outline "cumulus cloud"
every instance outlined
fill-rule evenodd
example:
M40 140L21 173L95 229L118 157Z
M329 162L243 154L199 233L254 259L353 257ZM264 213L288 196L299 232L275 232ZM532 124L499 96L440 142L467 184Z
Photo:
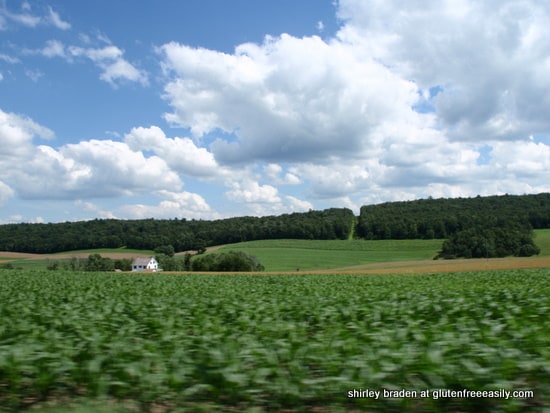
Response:
M319 197L335 198L351 194L356 193L367 188L369 183L369 174L365 169L360 166L356 165L349 167L343 167L336 169L325 166L307 164L300 167L302 176L306 176L311 185L315 195Z
M231 183L226 196L235 202L254 203L254 199L285 198L275 186L294 183L305 187L309 197L354 205L360 200L372 202L430 196L467 196L493 193L538 192L548 190L547 141L527 142L531 135L548 137L550 125L547 114L550 109L550 30L546 23L550 15L550 6L534 1L497 1L415 2L342 0L337 4L342 26L335 38L324 40L316 36L298 38L285 34L275 37L267 36L261 44L241 44L231 54L170 42L159 48L166 80L164 97L172 109L164 118L177 126L189 128L196 141L206 135L219 137L209 147L219 165L263 165L262 179L272 185L259 185L257 176Z
M530 182L541 184L545 184L550 187L548 178L550 169L550 147L541 142L537 143L531 141L527 142L519 141L513 142L496 142L491 150L492 160L489 166L501 169L507 174L515 178L529 179Z
M277 203L281 202L281 198L279 197L277 188L270 185L261 185L257 182L250 180L246 180L242 182L235 182L231 183L232 189L226 192L225 194L227 198L235 202L244 203Z
M133 150L140 151L152 151L167 162L172 169L182 174L199 177L207 177L221 174L223 172L215 160L213 155L206 148L198 147L191 139L178 137L172 138L168 138L162 130L156 126L152 126L148 128L140 127L134 128L125 136L124 140Z
M80 200L74 201L74 205L83 210L91 214L92 218L91 219L99 218L106 219L118 219L112 212L107 210L91 202L87 202Z
M239 140L230 142L220 139L213 143L211 148L217 160L223 163L245 162L253 160L279 161L322 160L335 155L354 156L376 144L377 128L386 121L410 118L413 105L419 97L414 83L396 76L386 67L373 60L356 55L353 48L340 42L326 42L316 36L300 39L284 34L279 37L267 37L262 45L240 44L232 55L171 43L162 46L163 66L172 77L165 87L165 97L175 111L166 115L167 120L180 126L189 127L196 138L218 129L236 135Z
M57 149L46 145L34 146L33 137L52 138L53 132L30 119L19 115L0 111L0 146L4 149L0 154L0 168L3 172L3 181L18 193L20 197L28 199L62 199L130 195L165 189L178 190L183 184L178 175L170 169L166 162L157 156L146 157L142 152L130 149L126 143L109 140L94 140L84 141L74 144L66 144Z
M298 199L298 198L288 195L284 197L287 201L289 205L289 209L292 211L302 211L302 212L314 209L314 208L313 204L308 201Z
M255 215L259 216L268 215L275 215L297 211L306 211L313 208L313 204L306 200L302 200L293 196L280 194L277 188L268 184L262 184L248 177L238 181L226 182L230 189L224 194L227 199L239 205L239 215Z
M34 137L46 139L51 139L54 135L51 130L35 122L28 117L12 113L5 112L0 109L0 146L2 150L0 153L0 165L8 160L26 153L32 148L32 141Z
M439 86L442 90L433 99L438 118L452 139L465 141L526 139L531 133L548 133L550 122L546 115L550 106L550 58L550 28L547 23L550 16L550 4L536 1L491 1L479 2L471 0L431 2L427 5L416 2L342 0L339 4L339 16L347 22L339 34L340 40L358 45L404 77L415 80L422 90Z
M121 213L127 218L134 219L141 219L153 217L162 218L173 218L175 217L201 219L215 219L220 218L219 214L213 211L203 197L198 194L184 191L182 192L174 192L166 190L160 190L154 194L164 199L159 204L155 205L136 204L130 205L125 205L120 208Z
M106 197L150 193L156 198L150 205L129 203L115 213L125 217L174 216L211 217L215 214L203 194L184 191L181 177L192 177L219 186L228 210L238 208L239 214L269 214L308 209L316 205L356 207L360 204L432 196L450 197L550 191L550 121L548 117L550 110L550 5L533 0L477 2L473 0L430 2L383 0L339 0L337 8L342 26L334 38L279 36L267 36L260 44L244 43L228 53L171 42L157 48L163 75L163 97L171 109L163 116L173 126L186 128L188 136L169 137L158 126L136 127L112 140L93 140L56 147L35 145L34 138L54 136L52 132L23 116L0 112L0 168L4 185L3 196L66 198ZM100 68L100 79L115 86L124 81L148 84L148 75L130 62L123 50L103 36L82 36L80 46L50 40L34 54L76 62L86 60ZM0 54L0 62L17 63L13 58ZM53 9L44 15L54 24ZM33 15L29 5L20 15ZM6 23L14 20L0 13Z
M297 185L302 183L299 177L294 174L290 172L283 173L284 171L282 166L278 164L273 163L269 163L263 167L263 172L268 179L275 184L292 185Z

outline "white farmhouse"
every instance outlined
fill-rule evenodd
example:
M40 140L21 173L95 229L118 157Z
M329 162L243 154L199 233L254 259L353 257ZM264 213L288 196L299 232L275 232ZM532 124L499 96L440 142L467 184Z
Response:
M158 263L154 257L139 257L134 259L132 263L132 271L135 272L151 271L154 272L158 270Z

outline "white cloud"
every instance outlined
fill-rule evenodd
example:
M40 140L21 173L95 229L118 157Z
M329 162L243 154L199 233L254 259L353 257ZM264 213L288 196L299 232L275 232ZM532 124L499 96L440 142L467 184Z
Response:
M99 78L111 84L115 84L116 81L122 79L143 84L147 84L148 82L145 72L139 70L127 61L123 59L116 59L115 61L104 65L100 64L104 71Z
M159 48L166 80L164 97L173 109L164 118L177 126L188 127L197 141L207 134L219 136L209 147L218 164L245 167L263 165L261 177L253 174L225 183L230 189L225 195L233 201L251 204L280 205L274 198L285 199L276 186L286 184L301 184L312 198L353 206L362 200L379 201L443 195L460 196L495 193L540 192L548 189L547 143L525 143L530 135L548 136L550 129L550 57L549 5L533 1L491 1L483 3L468 0L421 3L417 2L341 0L338 4L338 12L343 24L335 39L323 40L317 36L298 38L287 35L266 38L262 44L241 44L230 54L173 43L166 44ZM492 147L490 160L481 162L486 145ZM269 182L263 193L259 178ZM274 202L263 202L271 196Z
M74 46L65 46L60 40L48 40L42 49L29 50L28 48L23 52L27 54L38 54L50 58L58 57L70 62L80 58L84 58L88 59L101 69L100 79L115 86L121 81L137 82L143 85L148 85L148 76L146 72L137 68L124 58L124 51L117 47L111 44L99 48Z
M110 44L101 48L85 48L74 46L68 48L70 55L76 57L86 57L92 61L103 70L99 78L113 85L116 85L116 82L122 80L140 83L143 85L148 85L148 77L146 72L138 69L122 57L124 54L124 51L115 46Z
M63 30L67 30L71 28L71 25L67 22L63 21L60 17L58 13L54 11L51 7L48 7L49 14L48 19L51 24L57 28Z
M231 185L232 189L226 192L225 194L228 199L235 202L242 203L280 203L281 199L278 194L278 189L270 185L261 185L257 182L250 180L246 180L242 182L233 182Z
M198 147L190 138L167 138L163 131L157 126L152 126L148 128L139 127L134 128L125 137L125 142L134 150L152 151L166 161L169 166L174 170L182 174L201 177L219 175L224 172L222 168L216 162L213 155L205 148Z
M66 177L67 181L64 185L67 190L83 191L106 195L132 194L138 192L145 192L166 188L179 188L182 184L178 176L166 165L165 161L156 156L146 157L140 152L134 152L126 144L109 140L91 140L81 142L77 144L69 144L60 148L59 152L51 153L50 159L60 157L60 161L66 165Z
M14 191L6 184L0 180L0 206L5 205L5 204L9 198L10 198L14 195Z
M541 143L516 141L514 142L498 142L494 144L491 154L492 158L490 166L504 170L509 175L514 178L528 178L532 182L538 181L539 184L546 184L550 189L550 146Z
M132 150L125 143L108 140L93 140L64 145L57 149L45 145L35 146L32 139L36 136L47 138L53 137L53 132L26 117L0 111L0 147L4 148L0 155L0 168L3 172L3 182L8 185L23 198L31 199L61 199L95 197L108 197L137 194L166 189L177 190L183 185L178 175L168 167L165 161L157 156L145 157L142 152Z
M358 164L339 165L337 164L333 165L329 164L325 165L321 165L308 163L295 166L291 170L303 178L311 187L311 195L315 198L337 198L348 195L356 194L369 188L371 182L369 179L370 175L365 166Z
M44 14L32 14L31 11L32 8L28 2L24 2L21 7L22 13L15 13L8 10L5 4L0 8L0 30L6 30L9 21L19 25L21 25L32 28L38 27L39 25L52 26L62 30L68 30L71 26L69 23L62 20L58 13L53 10L49 5L46 12L44 9Z
M40 78L44 76L44 73L37 69L31 70L32 69L29 69L25 70L25 75L30 78L33 82L37 82Z
M120 208L121 213L127 218L132 219L140 219L153 217L162 218L172 218L176 217L196 219L215 219L220 218L219 214L213 211L203 197L198 194L187 192L174 192L166 190L162 190L155 193L155 195L165 199L157 205L147 205L141 204L125 205Z
M295 197L288 195L284 197L288 202L291 211L307 211L314 208L313 204L308 201L301 200Z
M250 178L244 178L244 179L227 183L231 189L225 192L225 197L229 200L239 205L238 211L237 215L253 215L257 216L276 215L298 211L306 211L313 208L313 204L308 201L289 195L280 196L278 188L266 184L262 185Z
M19 59L2 53L0 53L0 60L2 60L8 63L12 64L19 63Z
M60 57L65 58L66 56L65 48L62 42L55 40L48 40L44 48L38 51L39 53L46 57L50 58L55 57Z
M475 141L499 139L525 139L532 133L549 133L550 121L546 115L550 107L550 58L550 28L547 22L550 18L550 3L529 0L523 1L499 0L479 2L472 0L431 2L427 4L415 2L342 0L339 4L339 16L347 22L339 34L340 39L362 47L363 52L371 54L403 77L416 80L421 90L441 85L442 90L433 100L440 123L446 128L449 137L456 140Z
M283 177L281 176L284 171L281 165L274 163L269 163L263 167L264 174L268 177L271 182L275 184L294 185L298 185L302 183L299 177L294 174L290 172L286 172Z
M242 43L229 54L172 42L157 48L164 77L163 97L171 109L164 116L172 125L189 129L189 136L168 136L157 126L133 128L121 139L87 141L59 147L35 146L33 138L54 134L24 116L0 113L0 168L3 182L13 191L13 196L63 198L78 197L87 203L90 196L119 196L151 193L155 198L151 205L127 205L115 214L134 217L159 216L185 216L206 217L216 215L203 197L215 191L208 184L225 185L225 209L260 215L310 209L314 204L356 207L360 204L432 196L463 196L550 191L550 118L550 4L535 1L453 0L434 2L383 0L340 0L337 7L342 26L335 38L323 40L319 37L267 36L261 44ZM37 53L76 62L86 60L99 67L100 79L115 86L124 81L147 84L149 75L130 62L124 51L100 34L95 40L85 35L77 46L50 39ZM198 179L205 185L202 194L182 191L184 175ZM17 63L15 58L0 54L0 62ZM21 15L34 15L28 7ZM80 204L92 212L93 204ZM107 215L111 207L96 212Z
M21 214L14 214L9 216L8 216L6 220L4 220L0 219L0 224L6 224L23 223L21 222L28 223L45 223L44 219L40 216L36 216L31 218L26 217Z
M35 122L29 118L21 115L5 112L0 109L0 146L2 150L0 153L0 167L8 160L26 153L32 148L32 141L35 136L45 139L53 138L54 134L51 130Z
M39 25L42 19L38 16L36 16L26 13L16 14L18 13L10 13L6 11L5 14L6 17L15 22L22 25L33 28Z
M81 200L78 200L74 202L75 207L76 206L87 212L92 214L92 219L96 218L109 219L118 219L111 211L106 210L103 208L90 202L86 202Z
M337 42L327 43L315 36L301 39L286 35L277 38L267 37L262 45L245 44L238 46L232 55L170 43L161 47L164 69L173 76L165 87L165 96L174 110L165 118L176 125L190 128L196 138L218 129L237 135L238 141L228 142L221 138L210 146L217 160L222 163L247 162L257 159L276 161L322 160L332 156L355 156L375 144L376 130L381 125L394 119L409 119L412 112L411 106L418 100L418 91L413 83L396 76L386 67L373 60L356 56L353 47Z

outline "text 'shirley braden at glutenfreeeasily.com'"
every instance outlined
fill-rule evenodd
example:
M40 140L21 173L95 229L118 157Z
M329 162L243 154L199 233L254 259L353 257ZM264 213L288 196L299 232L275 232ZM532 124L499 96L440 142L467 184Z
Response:
M435 400L442 398L499 398L507 400L513 398L530 398L534 397L533 391L527 390L518 390L514 391L502 389L494 390L470 390L464 389L460 390L440 389L412 390L403 389L399 390L393 390L383 389L379 390L369 389L354 389L347 392L348 398L371 398L376 400L384 398L431 398Z

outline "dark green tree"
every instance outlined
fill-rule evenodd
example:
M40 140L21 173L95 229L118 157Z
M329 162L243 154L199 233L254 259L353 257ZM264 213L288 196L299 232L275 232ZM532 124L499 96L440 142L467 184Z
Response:
M163 254L169 257L173 257L175 255L175 251L173 246L171 245L162 245L155 248L154 251L157 254Z

